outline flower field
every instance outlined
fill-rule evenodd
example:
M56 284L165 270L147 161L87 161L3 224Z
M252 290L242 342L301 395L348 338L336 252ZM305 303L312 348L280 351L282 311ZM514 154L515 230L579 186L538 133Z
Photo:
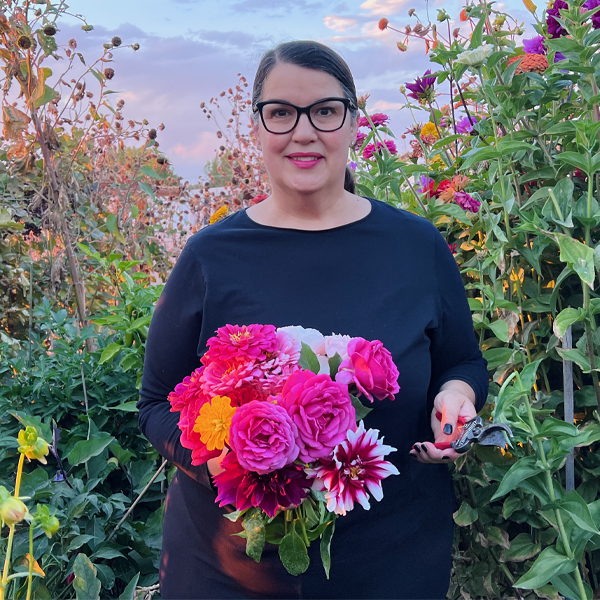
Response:
M400 87L399 95L414 123L404 131L390 131L388 115L370 110L368 94L360 98L360 133L350 158L358 192L431 220L445 238L462 273L475 328L490 373L490 396L480 416L509 424L515 436L507 451L479 445L452 465L457 502L452 581L447 598L536 598L593 600L600 589L600 348L598 276L600 269L600 50L600 0L552 0L547 7L524 0L535 35L490 1L467 2L457 16L438 9L435 22L422 21L412 8L401 23L383 17L378 28L397 42L399 59L416 49L428 54L428 70ZM3 135L0 146L0 469L0 598L159 598L158 571L164 494L175 472L139 433L136 410L148 326L164 281L188 235L230 213L264 199L270 187L254 137L245 126L249 117L248 84L243 76L229 91L201 106L216 121L223 105L236 116L220 126L217 158L199 185L181 182L160 149L161 126L122 118L123 100L113 101L107 84L118 69L118 53L139 50L135 40L108 39L97 60L79 55L75 38L59 47L54 36L66 9L63 4L14 2L4 2L0 14L0 59L3 69ZM207 404L196 435L205 437L197 452L219 454L224 432L210 429L215 419L243 421L244 410L235 418L217 389L219 400ZM222 498L231 498L243 468L230 464L231 479L224 478ZM60 56L67 73L53 78L54 56ZM201 385L200 374L191 375L185 386ZM293 415L279 415L293 431Z

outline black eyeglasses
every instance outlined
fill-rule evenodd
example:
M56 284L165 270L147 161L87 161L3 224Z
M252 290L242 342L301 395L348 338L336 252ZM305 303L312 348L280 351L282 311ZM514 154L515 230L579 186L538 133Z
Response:
M320 132L331 132L340 129L344 124L349 107L356 110L350 99L344 98L331 97L322 99L306 107L299 107L287 102L275 100L258 102L253 109L259 112L263 125L268 132L276 134L286 134L293 130L299 122L300 115L306 114L312 126Z

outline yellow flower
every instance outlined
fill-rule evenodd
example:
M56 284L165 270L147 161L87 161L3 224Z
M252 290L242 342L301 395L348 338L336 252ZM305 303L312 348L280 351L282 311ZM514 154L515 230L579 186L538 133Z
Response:
M24 454L30 460L37 459L43 464L47 464L45 456L49 454L49 447L47 442L43 438L39 437L36 428L32 426L27 426L25 430L18 431L18 440L19 446L18 451Z
M231 401L229 397L214 396L210 403L206 403L201 407L199 415L196 420L193 431L201 434L201 441L207 446L207 450L212 451L216 449L223 449L224 445L229 442L229 432L232 418L237 408L231 406Z
M435 124L431 122L427 122L422 128L420 132L420 137L432 135L430 136L433 136L437 139L439 139L439 134L437 130L437 128Z
M438 154L431 160L431 164L440 164L443 168L445 165L445 164L443 160L439 154Z
M211 225L215 223L226 216L228 212L228 210L227 206L221 206L217 211L212 214L210 218L209 223Z

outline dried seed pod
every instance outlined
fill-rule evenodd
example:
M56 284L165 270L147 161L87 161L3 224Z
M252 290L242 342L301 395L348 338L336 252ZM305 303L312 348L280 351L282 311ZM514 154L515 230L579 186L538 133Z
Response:
M109 80L113 78L115 73L114 69L110 68L106 68L104 71L104 74L105 78Z
M150 129L150 131L148 133L148 138L151 140L155 140L157 136L157 132L156 129Z
M17 41L17 45L22 49L26 50L31 48L32 44L32 40L27 36L23 35L20 35Z
M43 31L44 35L49 36L54 36L57 32L56 28L52 25L46 25L43 29Z
M132 45L132 49L135 51L139 50L140 47L139 43L135 43Z
M121 45L122 43L121 37L115 36L111 39L112 46L117 47Z

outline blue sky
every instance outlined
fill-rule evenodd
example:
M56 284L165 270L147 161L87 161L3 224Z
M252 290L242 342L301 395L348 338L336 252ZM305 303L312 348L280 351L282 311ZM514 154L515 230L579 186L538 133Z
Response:
M140 43L140 50L134 53L130 48L121 48L114 53L115 76L110 85L125 102L124 118L147 119L154 127L164 122L165 130L159 133L160 147L170 159L177 173L193 183L203 172L203 166L214 154L218 144L214 126L202 113L198 105L235 84L240 71L251 82L262 53L278 43L295 39L314 39L329 44L345 58L353 72L359 93L370 92L369 108L371 112L382 111L390 115L392 128L398 136L412 121L406 110L398 110L403 100L397 88L429 68L422 44L413 43L404 54L395 47L401 36L391 31L382 32L376 27L380 18L385 17L400 29L416 20L408 18L408 10L415 7L422 20L426 20L427 6L433 22L441 5L452 15L458 15L462 3L458 0L335 0L331 2L311 0L70 0L70 12L84 15L95 30L88 33L82 32L75 20L62 26L59 42L75 36L84 55L90 58L101 55L102 44L118 34L125 44ZM529 17L520 0L505 0L505 8L520 21L529 22Z

